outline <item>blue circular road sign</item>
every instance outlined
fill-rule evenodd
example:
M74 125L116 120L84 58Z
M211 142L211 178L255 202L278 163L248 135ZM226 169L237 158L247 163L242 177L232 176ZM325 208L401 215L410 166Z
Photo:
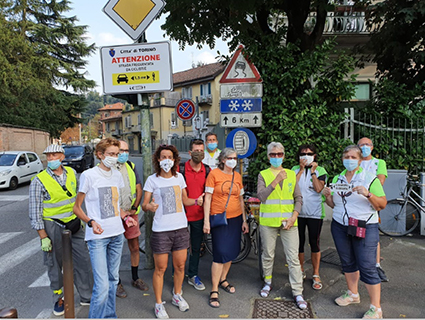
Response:
M236 150L239 159L245 158L253 154L257 146L257 140L254 134L251 130L244 128L238 128L231 131L228 135L226 139L226 147L232 148Z

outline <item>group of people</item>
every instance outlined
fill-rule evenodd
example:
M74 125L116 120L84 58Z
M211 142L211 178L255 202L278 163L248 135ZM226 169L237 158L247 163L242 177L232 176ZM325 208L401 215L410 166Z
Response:
M99 165L82 173L78 183L74 169L61 165L65 152L59 145L51 145L44 150L49 166L33 180L30 186L30 218L32 226L39 234L54 298L54 315L64 314L62 271L62 249L61 234L64 227L72 232L75 283L82 305L90 305L89 318L116 318L116 297L125 297L126 293L119 277L119 267L125 237L130 251L133 286L144 291L150 288L138 275L140 233L137 214L142 210L154 212L151 243L155 266L152 282L156 302L154 309L156 318L168 318L162 297L165 271L171 254L173 270L173 294L171 302L183 312L189 310L189 305L183 297L183 285L187 257L189 248L188 283L198 290L206 290L198 271L201 246L204 233L211 233L213 253L209 305L214 308L220 307L219 289L233 295L237 290L227 279L232 261L239 255L241 233L248 233L244 199L244 190L241 175L236 171L237 155L235 149L227 148L221 151L217 147L217 135L208 132L205 143L200 139L191 140L188 162L180 163L179 151L172 145L161 145L153 152L152 161L154 174L148 177L143 187L134 164L128 160L128 144L108 137L96 145L95 155L100 161ZM258 174L257 197L261 200L259 217L264 283L260 291L261 297L268 297L272 288L272 275L277 235L280 235L289 271L289 279L295 303L301 309L307 309L307 304L303 297L305 231L308 230L313 269L312 288L319 291L323 286L320 277L320 235L325 214L324 201L333 209L332 233L348 286L347 292L335 300L338 305L343 306L359 302L358 280L365 282L371 299L371 307L364 317L369 318L383 317L380 307L380 280L376 263L379 236L377 226L377 212L385 207L386 201L382 186L386 173L381 164L380 173L368 172L379 168L379 160L367 161L373 147L369 139L359 142L359 146L349 146L343 151L343 163L347 169L333 179L333 185L342 184L355 185L350 192L342 193L326 187L327 173L317 162L317 151L315 145L301 145L298 151L299 165L289 170L282 167L286 151L281 143L273 142L268 145L267 150L270 167ZM366 237L347 236L347 230L352 219L365 222ZM360 166L369 163L367 170Z

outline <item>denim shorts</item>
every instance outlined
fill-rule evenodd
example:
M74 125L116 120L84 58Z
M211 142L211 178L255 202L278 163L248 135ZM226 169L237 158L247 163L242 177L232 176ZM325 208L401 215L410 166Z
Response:
M381 283L377 270L376 265L377 246L379 241L379 232L377 223L366 225L366 236L362 239L347 235L347 226L342 225L334 220L332 220L331 227L331 231L335 245L339 255L344 273L352 273L360 270L360 280L367 284L373 285Z
M157 232L153 232L150 239L151 243L151 247L154 254L170 253L174 251L184 250L189 248L189 232L187 227L181 229L169 231Z

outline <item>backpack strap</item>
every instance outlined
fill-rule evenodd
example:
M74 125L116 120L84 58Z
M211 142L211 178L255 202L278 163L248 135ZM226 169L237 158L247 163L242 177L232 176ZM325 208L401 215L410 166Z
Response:
M134 172L134 167L132 162L128 160L127 161L126 163L133 169Z

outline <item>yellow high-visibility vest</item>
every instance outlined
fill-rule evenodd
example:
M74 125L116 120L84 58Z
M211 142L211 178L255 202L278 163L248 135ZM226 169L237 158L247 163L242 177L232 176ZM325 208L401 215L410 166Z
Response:
M64 191L60 184L51 176L45 170L38 174L37 176L46 189L50 196L50 200L43 200L43 220L48 220L53 221L49 217L56 219L60 219L62 222L66 223L76 218L76 216L73 212L73 207L76 199L77 189L77 180L74 171L69 167L63 167L67 174L66 187L72 196L68 196L66 191Z
M283 182L282 189L278 183L265 202L260 204L260 215L259 220L261 225L273 227L278 227L282 225L282 220L286 220L292 216L294 209L294 198L293 196L296 183L296 175L294 171L288 169L284 169L287 174L287 178ZM275 178L275 176L270 168L260 172L260 173L264 179L266 187L272 183ZM295 221L294 226L297 226L297 221Z
M126 161L126 166L128 173L131 191L132 196L133 200L132 199L132 204L133 206L136 200L136 193L137 195L136 188L136 175L133 168L135 167L134 163L130 162L131 163L131 167ZM139 214L140 210L140 205L139 205L137 210L135 214Z

